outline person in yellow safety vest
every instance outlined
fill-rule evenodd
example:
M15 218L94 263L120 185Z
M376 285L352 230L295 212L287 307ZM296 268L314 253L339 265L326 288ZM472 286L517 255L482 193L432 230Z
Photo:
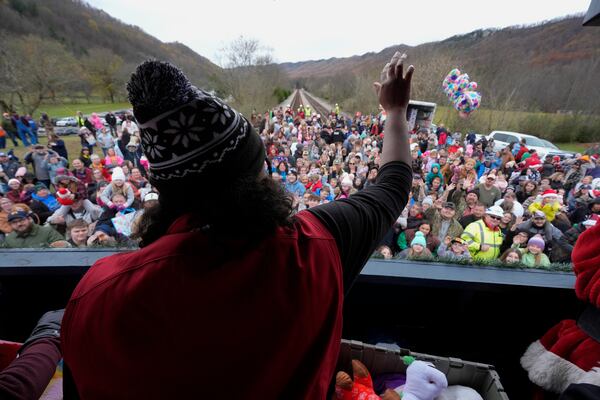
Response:
M461 237L465 241L473 259L487 260L491 260L499 257L500 253L500 249L504 238L499 226L503 215L503 209L499 206L493 206L487 209L483 218L468 225L465 229Z
M335 107L335 114L338 115L340 114L340 108L338 104L336 102Z
M307 119L311 117L311 107L307 105L305 108L305 114Z
M80 128L85 126L84 123L85 120L81 111L77 111L76 114L75 118L78 126Z

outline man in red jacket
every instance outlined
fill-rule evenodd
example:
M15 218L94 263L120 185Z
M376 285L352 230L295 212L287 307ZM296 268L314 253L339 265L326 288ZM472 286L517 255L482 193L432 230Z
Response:
M526 139L524 138L522 138L520 142L520 147L518 152L515 157L516 162L520 162L523 155L529 151L528 147L526 145Z
M292 200L264 171L265 150L261 140L245 118L216 97L192 86L180 70L169 64L151 60L139 66L128 84L129 98L140 127L144 151L149 161L149 180L160 192L159 205L145 212L140 224L142 250L105 257L92 267L74 291L63 319L62 341L67 381L71 380L82 399L114 399L217 398L228 392L240 399L323 399L334 372L341 339L343 297L385 233L389 230L407 202L411 174L406 115L413 67L403 73L403 58L397 53L382 71L382 82L376 84L379 100L387 112L386 135L377 182L347 199L311 208L292 217Z

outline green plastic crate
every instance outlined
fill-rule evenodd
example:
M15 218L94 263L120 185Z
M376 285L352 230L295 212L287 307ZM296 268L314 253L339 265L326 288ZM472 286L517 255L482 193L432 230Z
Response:
M368 369L372 376L384 373L405 373L407 367L401 357L409 355L419 360L432 362L438 370L442 371L447 377L449 385L464 385L474 389L486 400L509 400L503 388L499 376L492 365L466 361L455 358L442 357L412 352L406 349L394 350L383 347L366 344L359 341L342 340L340 354L338 360L337 371L345 371L352 374L351 360L355 359L361 361Z

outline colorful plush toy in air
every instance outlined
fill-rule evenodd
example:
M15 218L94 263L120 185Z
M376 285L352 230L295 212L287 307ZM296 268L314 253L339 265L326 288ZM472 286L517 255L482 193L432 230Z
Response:
M478 86L476 82L471 82L469 77L465 72L464 74L458 69L453 69L446 77L443 82L443 88L444 92L457 110L462 118L466 118L480 106L481 98L481 94L476 91Z

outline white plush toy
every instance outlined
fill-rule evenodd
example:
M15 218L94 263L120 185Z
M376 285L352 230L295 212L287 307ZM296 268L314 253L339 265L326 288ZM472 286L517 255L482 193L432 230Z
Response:
M442 393L434 400L483 400L482 396L478 392L473 389L469 387L458 385L452 385L443 390Z
M409 364L406 371L406 384L392 391L388 390L382 397L382 400L396 400L399 398L403 400L484 400L474 389L459 385L448 386L446 375L440 371L430 362L416 361L410 356L405 358L405 363Z
M448 385L447 379L444 373L435 368L432 363L421 361L413 361L408 367L406 371L406 384L394 390L401 396L402 400L434 400Z

